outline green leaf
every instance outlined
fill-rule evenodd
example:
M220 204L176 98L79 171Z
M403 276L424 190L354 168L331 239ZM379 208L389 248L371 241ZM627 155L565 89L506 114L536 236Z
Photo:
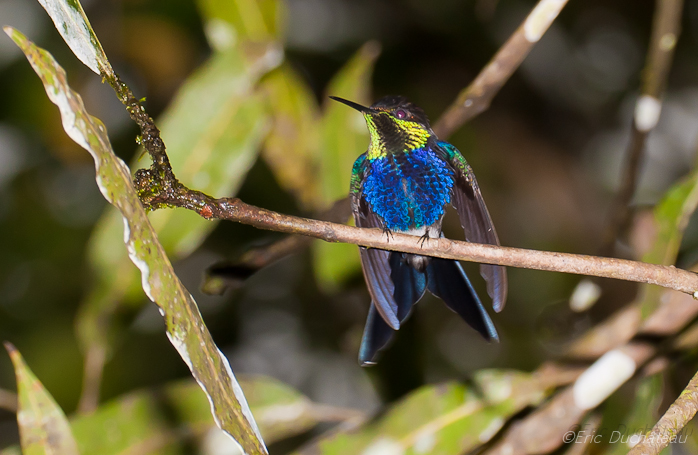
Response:
M698 172L694 172L670 188L654 210L655 225L657 231L655 241L651 250L642 257L643 262L665 265L673 265L676 260L683 235L691 216L698 206Z
M238 190L253 163L270 124L264 103L263 96L255 91L255 85L263 75L279 63L280 53L274 45L237 46L215 55L187 80L160 121L161 135L166 144L169 159L177 178L185 184L209 194L232 197ZM98 224L90 241L89 256L95 272L95 281L87 299L82 302L78 322L78 331L81 343L88 356L107 357L112 313L122 304L136 305L143 301L138 274L131 266L125 251L114 246L122 225L121 214L113 210L106 212ZM187 210L161 210L151 214L150 219L166 252L176 260L186 256L200 244L216 225Z
M180 453L176 448L182 440L193 436L199 438L215 427L207 398L195 382L188 380L168 384L159 392L139 391L130 393L102 405L93 413L75 416L70 422L81 452L85 454L115 455L133 453L142 453L142 448L147 447L150 453ZM257 419L262 436L269 443L302 433L319 423L318 414L313 403L293 389L271 378L263 377L241 378L240 384ZM164 411L169 409L173 414Z
M156 453L160 455L181 453L176 447L184 432L178 432L170 427L170 421L163 412L163 403L154 394L145 392L134 392L101 405L94 413L78 415L71 420L71 426L81 452L87 454L114 455L145 452L138 448L148 447L147 453ZM192 383L200 397L206 402L205 396L196 384ZM207 408L208 419L209 427L215 425Z
M80 0L38 0L50 16L56 28L78 59L93 71L104 76L114 78L114 73L105 53L90 24L79 1Z
M684 232L692 215L698 206L698 172L694 172L668 190L664 197L654 209L654 216L656 235L652 248L642 258L643 262L665 265L674 265L677 257ZM644 285L641 289L641 312L644 318L652 314L659 304L660 297L664 291L658 286Z
M240 385L256 418L261 433L267 443L272 443L307 431L322 421L320 413L316 412L316 405L300 393L275 379L267 377L244 377L240 377ZM182 422L186 422L190 425L197 425L208 422L212 425L208 404L203 394L190 382L181 382L167 386L165 392L175 412Z
M132 186L130 170L123 161L114 155L103 123L88 114L79 95L69 88L65 72L47 52L37 47L16 30L5 26L7 33L23 51L44 85L49 98L60 110L64 129L73 140L88 151L94 157L97 184L105 199L117 207L123 216L124 230L123 238L131 260L141 271L143 288L147 296L158 305L166 320L167 335L210 400L212 413L219 427L227 433L249 454L266 454L267 452L249 408L226 359L215 345L190 294L177 277Z
M313 209L318 207L320 200L320 182L318 178L319 136L318 126L319 108L311 90L290 65L285 64L266 76L261 83L261 87L265 94L273 121L271 131L265 142L262 155L281 186L293 194L304 208Z
M220 50L245 40L260 41L280 41L283 31L281 26L282 18L285 14L282 1L275 0L198 0L197 2L205 21L205 30L210 42L214 48Z
M347 196L349 189L349 181L353 164L357 157L367 149L369 138L368 130L362 115L358 112L340 103L327 100L321 124L321 176L324 201L327 207L336 200ZM327 94L342 97L366 105L371 104L370 97L371 79L375 62L380 52L379 44L370 41L362 47L333 78L328 85Z
M18 404L17 419L19 428L21 448L24 455L75 455L79 453L69 425L64 413L26 364L18 351L9 342L5 345L14 366L18 392Z
M323 208L327 208L335 201L348 195L352 165L357 157L367 149L369 137L365 121L360 113L342 104L332 101L327 103L321 123L320 155L321 204ZM378 43L368 42L357 53L338 73L329 84L327 91L329 95L339 96L366 105L371 104L369 99L372 71L380 50ZM360 266L359 255L355 246L317 241L313 244L314 270L320 285L330 289L336 288L339 284L358 270Z
M467 453L491 439L506 422L508 418L530 405L538 405L548 393L548 387L537 378L529 374L513 371L483 370L475 376L475 387L455 382L425 386L412 393L392 407L379 419L353 431L341 431L302 448L297 454L347 455L361 453L383 453L449 455ZM482 392L482 396L476 393L477 388Z

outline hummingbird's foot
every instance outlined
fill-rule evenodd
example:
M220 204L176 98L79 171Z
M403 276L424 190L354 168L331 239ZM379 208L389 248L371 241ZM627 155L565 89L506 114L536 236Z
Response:
M425 243L430 239L429 232L427 232L419 238L420 248L423 248Z
M382 230L385 235L386 235L387 239L388 243L392 237L393 238L394 238L393 234L391 230L385 226L383 226Z

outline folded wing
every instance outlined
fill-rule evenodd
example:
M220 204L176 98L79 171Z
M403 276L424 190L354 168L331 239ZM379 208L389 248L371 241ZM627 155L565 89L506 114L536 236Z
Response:
M438 146L442 150L444 157L451 165L455 172L455 184L453 190L452 204L458 213L467 240L474 243L500 245L498 237L472 169L458 150L452 145L446 142L439 142ZM487 264L480 264L481 274L487 283L488 294L492 298L494 311L498 312L502 310L505 304L507 295L507 276L505 267Z

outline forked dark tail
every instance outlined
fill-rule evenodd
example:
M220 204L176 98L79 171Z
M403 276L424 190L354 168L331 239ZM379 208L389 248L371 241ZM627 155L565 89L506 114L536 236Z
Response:
M431 258L424 272L419 271L408 264L403 253L390 253L389 261L391 272L391 279L395 287L394 296L397 307L398 319L402 322L408 317L414 304L422 297L426 289L444 301L448 307L459 315L488 341L499 341L495 327L460 264L456 261L437 258ZM394 331L378 313L372 301L366 323L359 355L361 365L375 365L379 352L391 341Z
M438 258L432 258L427 268L428 289L433 294L443 300L450 309L457 313L473 328L477 331L488 341L498 341L498 335L494 325L461 266L457 261Z

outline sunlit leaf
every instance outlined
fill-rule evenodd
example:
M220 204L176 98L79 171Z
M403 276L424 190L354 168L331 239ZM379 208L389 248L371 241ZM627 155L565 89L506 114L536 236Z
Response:
M105 199L117 207L123 216L124 230L123 238L131 260L141 271L143 288L147 296L158 305L165 318L168 338L179 353L210 400L212 412L218 426L234 438L248 454L267 453L251 413L227 360L215 345L202 319L194 300L176 276L133 188L129 169L113 152L103 123L88 114L79 95L69 88L65 72L55 61L51 55L37 47L16 30L6 26L5 31L23 51L44 85L49 98L60 110L64 128L70 137L91 154L95 162L97 184Z
M75 455L79 453L76 443L65 415L53 398L43 386L26 364L18 351L10 343L6 343L6 347L10 355L15 371L18 394L18 404L17 419L19 428L21 449L24 455Z
M307 208L316 208L320 201L320 180L318 176L318 155L319 135L318 126L319 110L314 95L307 85L287 63L266 76L262 82L261 87L265 93L273 121L272 129L264 144L263 156L281 186L296 196L300 203Z
M322 204L325 208L335 201L348 195L351 170L354 162L359 155L367 150L368 142L368 131L363 118L359 112L339 103L327 99L324 115L320 124L320 150L319 155ZM358 52L338 73L329 84L326 94L342 97L365 105L371 104L370 97L371 78L375 62L381 50L376 43L370 42L363 46ZM357 271L360 267L359 254L355 246L346 244L337 244L317 241L313 246L315 273L320 284L331 289L335 287L346 278Z
M280 40L283 33L281 24L284 15L283 2L279 0L197 0L198 4L205 22L205 29L210 42L216 49L222 49L245 40L262 41Z
M255 91L255 85L261 76L279 63L280 53L274 45L234 47L216 54L188 79L158 123L161 129L161 135L167 146L168 157L179 180L195 189L217 196L231 196L236 193L254 162L270 123L264 104L263 96ZM113 210L106 212L98 224L90 243L89 254L96 276L87 299L82 302L78 325L80 339L89 356L93 351L107 351L112 312L120 305L143 302L139 290L140 280L123 249L114 248L114 240L121 228L122 222L120 214ZM166 252L176 259L186 256L201 243L217 223L202 219L194 212L183 210L161 210L151 214L150 219Z
M101 405L95 412L76 416L70 423L82 454L115 455L137 453L156 453L160 455L181 453L176 447L185 433L172 428L170 420L163 413L163 403L153 393L135 392ZM205 396L196 384L192 383L199 395L208 405ZM214 425L209 408L207 410L209 427ZM147 451L142 450L147 447Z
M79 0L39 0L39 3L43 6L53 21L56 28L76 56L95 73L110 77L114 76L113 70L84 12Z
M548 393L548 387L537 378L525 373L510 371L486 370L478 373L475 378L475 387L455 382L425 386L412 393L396 404L378 419L354 431L342 431L321 439L301 449L297 454L312 454L333 455L398 453L402 455L414 454L455 455L466 453L488 441L498 432L510 417L528 406L540 403Z

